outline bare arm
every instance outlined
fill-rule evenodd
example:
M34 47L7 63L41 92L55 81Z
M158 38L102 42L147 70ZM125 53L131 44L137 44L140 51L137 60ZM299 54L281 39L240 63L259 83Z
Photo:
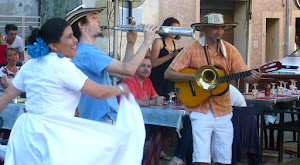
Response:
M144 33L144 41L134 56L133 56L127 61L123 63L119 62L121 61L113 60L105 69L105 70L110 72L120 74L122 75L133 76L144 58L153 40L155 33L158 29L158 27L153 25L146 25Z
M22 93L23 92L19 90L12 85L9 85L9 86L1 96L0 94L0 113L4 112L3 111L11 101L14 98Z
M0 77L0 82L3 88L7 88L9 84L8 85L7 78L5 77Z
M119 95L122 93L119 87L117 86L110 86L99 84L89 79L87 79L81 90L81 92L93 98L98 99L106 99L114 96ZM125 84L120 84L123 86L124 92L122 92L126 95L128 95L129 91L129 89L127 85Z
M164 74L164 77L169 80L176 81L191 81L195 80L194 75L195 74L188 74L177 72L171 68L169 67L168 67Z
M158 66L175 57L178 53L179 52L174 52L167 55L163 57L159 58L159 53L162 48L163 48L163 44L161 39L157 38L156 40L155 38L153 45L152 44L151 57L152 67L154 68Z
M130 76L123 75L115 73L108 72L110 73L108 74L112 77L116 77L122 79L129 78Z
M152 106L163 105L163 104L165 97L156 95L151 97L154 97L150 99L152 100L148 100L136 99L136 100L140 107L141 106L143 107L148 106Z
M127 32L127 44L125 54L123 61L124 62L126 62L130 60L134 54L134 47L137 37L137 32ZM131 24L133 26L137 23L134 21L132 21Z
M255 83L259 81L262 75L262 74L254 70L251 71L251 76L249 76L241 79L244 81L250 84L251 84Z
M7 45L4 41L2 34L0 32L0 45Z

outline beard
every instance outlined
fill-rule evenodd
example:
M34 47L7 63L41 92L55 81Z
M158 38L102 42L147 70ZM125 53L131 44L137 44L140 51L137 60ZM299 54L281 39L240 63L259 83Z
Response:
M95 37L99 37L103 38L104 37L103 33L99 33L94 36Z

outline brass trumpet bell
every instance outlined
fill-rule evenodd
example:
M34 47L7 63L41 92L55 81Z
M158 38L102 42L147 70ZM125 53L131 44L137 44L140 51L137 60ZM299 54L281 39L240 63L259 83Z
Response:
M220 78L219 73L215 67L211 65L204 65L206 66L202 66L196 71L195 75L195 79L197 83L202 89L211 90L216 88L220 82Z

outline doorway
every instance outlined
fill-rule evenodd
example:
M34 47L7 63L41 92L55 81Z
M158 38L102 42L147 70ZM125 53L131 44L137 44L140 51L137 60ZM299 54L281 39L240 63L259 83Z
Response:
M265 62L271 61L274 59L279 59L279 19L277 18L267 18L266 21L266 43L265 56L266 54L265 60L266 60Z

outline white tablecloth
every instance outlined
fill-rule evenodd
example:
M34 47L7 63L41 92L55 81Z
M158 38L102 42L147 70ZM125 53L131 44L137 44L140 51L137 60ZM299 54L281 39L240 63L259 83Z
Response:
M24 113L25 104L14 104L10 103L4 110L0 115L4 120L4 123L2 127L3 129L7 129L11 130L15 122L19 116L23 113Z
M165 106L159 106L145 107L141 107L141 109L145 124L149 124L163 126L176 128L177 134L178 132L179 137L181 137L180 132L181 127L182 129L182 118L186 113L186 111L184 110L173 109L169 107L164 105Z

